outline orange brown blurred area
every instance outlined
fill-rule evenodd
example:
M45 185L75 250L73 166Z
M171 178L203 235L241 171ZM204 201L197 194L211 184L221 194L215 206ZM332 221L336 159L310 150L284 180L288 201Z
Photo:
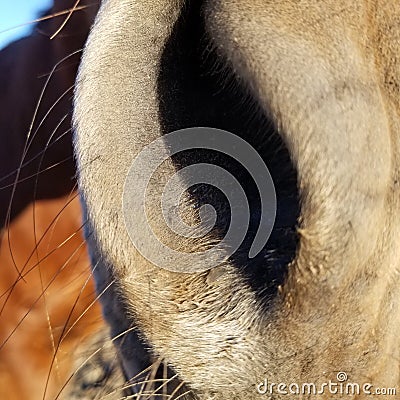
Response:
M0 254L1 275L0 284L1 297L0 302L0 399L42 399L46 391L46 398L55 398L72 373L74 355L76 348L83 344L86 338L99 330L102 325L101 312L95 296L86 249L80 231L81 225L79 203L74 193L72 199L68 196L52 200L43 200L29 206L12 222L7 233L2 236Z
M104 327L91 276L90 264L82 234L82 217L76 191L75 168L72 153L71 115L73 86L82 48L98 8L98 1L56 0L51 10L46 11L30 36L12 43L0 52L0 229L0 399L24 399L33 400L62 398L62 389L74 373L74 354L84 341Z

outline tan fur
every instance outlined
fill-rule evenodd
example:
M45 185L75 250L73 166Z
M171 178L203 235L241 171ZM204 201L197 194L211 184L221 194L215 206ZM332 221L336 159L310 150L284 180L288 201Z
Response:
M296 258L289 267L289 277L268 313L258 304L255 294L233 265L228 263L217 281L207 279L207 273L189 275L167 272L149 264L132 246L124 226L121 204L124 180L133 157L147 144L163 133L156 84L160 71L162 53L183 7L184 1L150 1L106 0L86 47L78 79L75 102L76 151L81 192L93 230L89 243L102 269L110 267L132 315L156 354L165 358L201 399L257 399L255 384L266 377L275 382L318 382L333 378L338 371L346 371L354 382L370 382L376 386L395 386L400 384L398 331L400 326L399 291L399 201L400 55L400 8L396 1L266 1L216 0L204 2L202 11L209 36L218 53L244 83L262 110L270 115L287 145L298 173L301 198L300 241ZM152 194L159 194L167 177L176 170L171 162L164 165ZM150 218L156 225L161 216L155 200L149 207ZM186 218L195 221L194 211L188 208ZM172 240L165 231L165 241Z

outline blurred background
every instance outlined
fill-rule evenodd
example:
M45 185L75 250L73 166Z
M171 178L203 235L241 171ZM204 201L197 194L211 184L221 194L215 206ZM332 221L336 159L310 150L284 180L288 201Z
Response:
M79 0L80 8L66 19L77 0L0 0L0 319L0 400L53 400L57 398L71 399L67 383L71 380L71 390L82 386L71 379L79 365L76 361L81 350L87 353L88 341L93 341L103 327L100 309L96 302L89 261L81 232L82 220L75 184L75 171L72 154L71 121L73 86L82 48L97 9L98 0ZM58 15L35 24L39 16ZM98 386L97 378L84 387L90 389Z
M11 1L4 1L0 2L0 49L6 46L7 44L16 39L29 34L32 29L33 25L29 23L37 18L41 12L50 7L52 3L52 0L15 0Z

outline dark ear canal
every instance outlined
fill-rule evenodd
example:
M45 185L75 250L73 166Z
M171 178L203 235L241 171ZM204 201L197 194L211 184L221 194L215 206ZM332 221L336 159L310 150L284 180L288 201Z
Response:
M200 149L187 150L174 156L173 160L177 170L195 163L208 163L220 166L235 176L244 190L250 207L250 227L244 242L231 259L261 300L270 300L276 295L278 286L284 282L287 272L287 266L294 258L298 242L296 226L300 208L297 186L297 176L286 147L271 121L261 109L240 80L234 73L226 60L218 56L213 47L213 38L208 35L205 29L201 2L190 1L183 10L176 23L162 55L160 72L158 78L158 95L161 126L164 134L180 129L194 127L209 127L221 129L234 133L250 143L259 153L270 171L275 187L277 199L277 214L275 224L269 240L261 252L253 259L248 258L249 250L260 222L260 195L255 183L244 167L231 157L215 151ZM218 217L212 233L216 240L221 240L229 227L231 213L227 199L219 190L206 184L200 184L187 189L195 205L199 207L205 204L210 204L216 209Z

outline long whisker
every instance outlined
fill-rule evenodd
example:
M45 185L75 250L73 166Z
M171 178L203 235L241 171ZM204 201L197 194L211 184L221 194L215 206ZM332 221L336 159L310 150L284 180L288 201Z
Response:
M10 294L10 293L19 281L23 280L24 276L25 277L31 272L37 268L38 264L36 262L32 267L27 270L22 276L22 277L17 278L15 282L9 287L0 295L0 299L6 295L7 293L7 299L9 298ZM42 259L38 261L42 261L44 260L50 256L64 245L75 236L80 230L80 229L72 234L58 246L45 256L41 258ZM0 311L0 316L4 308L4 304L2 308ZM81 245L85 244L83 240Z
M62 123L65 119L67 115L62 119L61 119L56 127L53 131L48 139L40 158L34 186L33 202L32 207L33 227L34 241L36 245L35 247L41 286L43 292L44 286L41 265L39 258L37 236L35 212L38 182L41 167L47 150L49 145ZM56 345L51 322L46 297L47 297L45 292L43 297L44 305L49 334L54 355L51 362L49 372L46 379L45 386L43 394L43 400L45 400L45 398L48 388L51 372L55 363L56 367L56 370L59 376L59 370L57 358L57 355L60 344L60 342ZM68 323L71 315L80 297L81 293L80 293L77 298L71 310L66 323ZM86 287L87 281L84 286L81 290L82 290ZM65 324L63 330L63 332L65 328Z
M78 50L68 55L61 60L52 68L51 72L44 85L41 92L37 103L34 112L28 131L28 132L24 147L23 152L14 183L6 216L6 226L9 227L11 219L11 215L12 205L16 190L18 181L20 177L21 172L24 161L31 142L30 139L33 128L39 109L41 103L47 88L56 68L74 55L80 53L82 50ZM19 276L21 277L21 272L20 272L16 263L15 258L10 245L9 245L9 249L11 258L15 268ZM46 114L39 125L38 129L49 114L51 110L54 106L54 103L50 110ZM65 92L56 100L55 104L59 102L60 98L61 98L72 88L70 88ZM7 231L8 243L10 244L10 231L8 228ZM37 133L37 129L35 133Z
M39 231L39 207L35 202L38 196L40 179L41 174L66 162L71 160L70 156L49 166L44 163L45 155L53 145L70 133L71 129L60 133L60 128L69 116L69 114L64 115L50 135L44 148L28 159L32 152L32 148L37 146L34 141L44 124L50 113L54 113L55 106L72 91L74 86L70 86L53 104L48 110L43 110L45 95L53 86L50 82L54 78L55 72L70 66L71 62L65 62L82 51L78 49L55 64L48 76L44 75L46 80L39 95L26 136L22 141L25 141L20 158L12 168L16 166L15 170L0 178L0 182L9 183L4 180L9 179L12 183L0 188L0 190L9 188L10 198L6 215L5 227L7 231L8 249L13 264L18 275L11 286L0 297L6 300L0 310L1 315L18 283L22 281L27 282L24 278L37 267L41 292L34 295L32 304L28 304L29 309L25 309L26 313L20 318L11 331L5 332L8 336L0 344L0 351L7 345L14 334L35 307L43 300L48 329L50 336L53 355L49 368L43 395L44 400L50 389L51 377L57 373L58 379L62 384L59 372L60 346L74 328L96 303L103 293L99 293L94 300L90 296L90 304L84 303L85 309L81 313L81 304L86 289L92 277L92 272L85 277L83 271L79 280L74 282L74 287L78 292L64 324L60 335L56 328L55 320L50 312L52 303L49 294L49 288L55 280L67 266L73 265L74 256L86 245L83 241L74 248L66 261L55 265L57 270L48 280L45 274L43 262L55 252L81 233L83 224L61 243L57 243L53 250L52 240L46 241L50 234L50 239L56 234L56 225L63 211L74 199L76 195L66 203L46 228L44 233ZM31 178L34 185L32 209L34 243L29 257L21 268L21 263L16 256L16 247L11 244L11 237L15 240L14 233L10 228L11 220L14 214L16 196L20 193L17 185ZM93 6L97 6L98 2L88 5L80 5L81 1L77 0L72 8L36 19L36 20L1 31L0 34L19 27L61 16L65 16L62 23L50 39L52 39L61 32L76 11L86 9ZM34 168L22 170L35 161ZM43 247L52 248L43 255ZM30 174L36 167L37 160L39 160L37 170ZM39 117L46 112L44 116L38 124ZM44 321L44 314L41 320ZM40 245L44 240L44 245ZM84 281L81 287L76 285L80 285ZM80 313L78 316L76 310Z
M42 271L41 264L39 260L39 255L37 250L36 251L36 258L37 258L40 282L41 289L43 294L43 298L47 325L52 348L55 356L55 360L57 367L57 371L59 375L58 363L56 357L56 351L55 340L51 322L50 317L50 313L48 308L47 299L47 292L45 288ZM48 382L47 380L46 382L45 388L44 392L46 393ZM34 226L34 231L35 239L36 241L36 230ZM43 400L45 400L45 398L43 395Z
M82 244L78 246L78 247L63 264L52 277L49 281L49 282L44 289L40 294L34 301L31 306L18 322L11 332L0 345L0 350L5 346L15 332L26 318L32 310L34 307L44 295L45 291L49 290L48 289L54 281L65 268L69 263L69 262L77 252L84 244L83 242Z
M35 19L31 20L31 21L15 25L9 28L0 31L0 35L22 27L35 24L42 21L49 20L56 17L61 16L68 14L72 11L73 12L75 12L89 8L97 5L97 3L91 3L93 4L84 5L54 13Z
M192 391L191 390L187 390L187 391L181 394L174 399L172 400L177 400L182 399L186 396L192 393Z
M71 380L83 367L85 365L97 354L104 349L106 344L104 344L95 351L89 356L87 357L85 361L80 364L70 376L62 386L54 400L58 400L62 392ZM136 328L137 327L132 327L112 338L110 341L112 343L116 340L130 332L135 330ZM116 282L113 279L107 287L108 288L113 284Z
M109 286L107 286L103 291L98 294L95 298L83 311L80 315L71 325L68 329L61 338L60 345L63 341L77 324L85 315L97 302L106 291L107 290ZM83 289L85 288L91 279L93 275L91 272L88 278L85 282ZM74 305L77 303L76 301Z
M162 397L166 397L167 395L165 391L164 390L167 386L167 384L171 382L178 377L176 376L178 375L173 375L172 377L168 378L158 379L154 379L148 383L160 382L164 382L161 385L155 388L154 388L152 392L148 394L146 392L146 395L152 395L150 396L157 395L161 395ZM161 389L163 389L163 393L161 394L159 394L155 393Z
M54 363L56 362L57 354L62 343L65 338L73 328L86 313L95 303L101 295L100 293L95 300L90 303L90 304L78 318L74 322L67 331L68 324L71 319L78 302L82 295L84 290L89 282L92 276L92 271L88 276L81 288L78 295L75 300L71 308L64 325L57 344L54 348L54 353L49 367L49 371L46 380L45 387L43 395L43 400L44 400L47 392L50 378ZM103 292L107 290L109 286L107 286Z
M73 159L73 156L71 155L57 162L52 164L41 170L33 174L27 176L18 180L17 183L20 183L28 181L38 176L39 175L49 171ZM0 187L0 190L12 187L15 183L14 181L12 184L6 185Z
M55 140L47 145L47 148L44 148L44 149L39 152L34 156L28 160L23 164L22 164L21 168L25 168L26 167L42 155L47 149L52 147L53 146L60 140L70 133L72 129L70 127L69 129L65 131L61 134L57 136ZM0 182L3 181L17 173L18 169L15 169L9 173L0 177ZM59 124L59 125L63 123L69 115L67 113L62 119ZM7 188L12 186L12 184L0 187L0 190ZM20 182L24 180L21 180L17 182Z
M32 130L30 130L27 140L28 145L27 146L24 150L23 157L24 159L32 144L34 139L37 135L39 130L42 126L50 114L54 109L67 94L73 90L75 85L72 85L64 91L54 102L48 110L40 122L32 135ZM56 71L52 71L53 74ZM51 75L50 73L49 77L50 79ZM33 130L33 125L32 128Z
M102 396L102 399L106 399L113 394L120 390L125 390L140 386L140 390L135 394L123 397L123 399L129 399L133 398L142 399L149 399L155 397L160 397L163 399L175 399L180 398L192 392L190 390L183 393L177 397L173 397L181 390L184 385L184 382L180 382L172 392L171 394L167 394L167 385L177 379L179 375L175 374L168 378L167 375L167 367L165 363L163 364L164 370L163 376L166 378L154 378L161 364L163 363L161 357L154 362L154 363L144 370L139 373L133 378L128 381L127 384L117 388L111 392L104 396ZM138 380L139 377L145 374L146 372L145 378ZM162 389L164 393L156 393ZM158 386L153 385L159 383ZM150 390L151 387L155 387Z
M61 31L64 28L68 21L69 20L76 9L80 2L80 0L76 0L75 4L67 15L63 22L53 35L50 38L51 40L55 38Z
M57 359L57 350L54 336L46 297L47 297L44 287L41 264L39 260L40 259L38 251L37 233L36 226L36 220L35 216L36 204L37 187L38 183L39 173L44 157L46 151L44 151L41 156L39 163L34 186L33 202L32 207L33 226L33 230L35 246L35 252L37 261L41 287L43 294L44 306L45 310L48 329L51 343L53 350L54 356L52 359L50 370L46 382L43 396L43 400L45 400L45 396L47 391L50 374L54 362L56 365L56 369L59 376L59 371ZM45 146L45 150L46 150L53 137L64 120L62 119L53 131L48 140Z
M181 397L182 399L182 394L174 399L174 397L184 385L184 382L180 382L177 386L173 391L170 396L172 397L170 398L175 400L179 399ZM188 390L190 391L185 392L184 395L188 394L192 391Z
M62 213L71 203L78 195L77 193L71 196L75 189L73 188L71 192L69 200L67 201L58 213L57 213L43 233L41 239L36 244L39 245L46 235L57 221L60 217ZM84 222L75 233L72 234L56 247L52 252L56 251L58 249L62 246L77 234L85 224ZM29 261L34 254L35 249L33 249L25 263L22 268L21 273L24 271ZM41 259L42 261L47 258L50 254L50 253ZM17 278L17 283L21 278L21 277ZM38 265L36 264L33 266L35 267ZM4 295L2 294L0 298ZM31 271L32 269L28 270ZM1 316L1 311L0 314Z
M30 272L37 268L38 263L35 263L32 267L27 270L24 274L17 278L11 286L4 292L0 295L0 299L7 294L6 299L0 311L0 315L1 315L14 289L20 280L24 280L23 278L27 276ZM55 248L49 252L39 260L39 263L51 256L55 252L62 247L71 240L79 233L80 233L83 225L74 232ZM39 244L46 234L51 228L51 225L57 217L56 217L50 225L46 230L46 231L42 236L38 243ZM21 271L22 274L26 267L29 260L34 254L35 250L33 250L30 255L28 261L24 265ZM85 242L83 240L78 249L84 246ZM65 209L66 205L62 208ZM62 209L59 214L63 211Z

